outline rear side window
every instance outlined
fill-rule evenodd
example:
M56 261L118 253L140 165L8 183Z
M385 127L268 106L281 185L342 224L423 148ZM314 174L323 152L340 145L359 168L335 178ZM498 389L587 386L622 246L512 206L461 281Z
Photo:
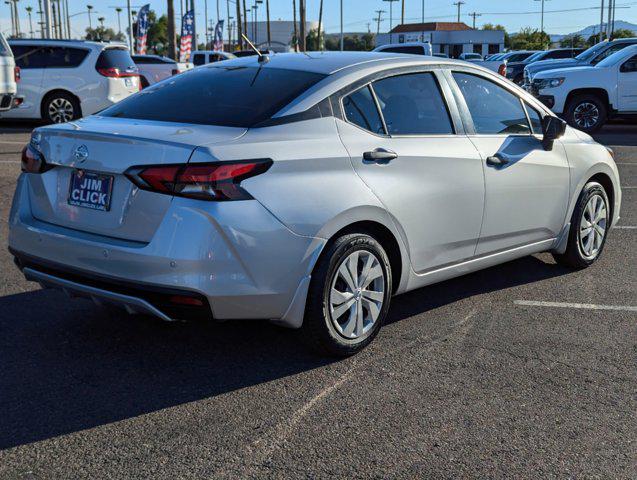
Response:
M343 99L343 106L345 115L348 121L364 129L377 134L384 134L384 128L376 104L369 87L365 87L349 95Z
M100 114L104 116L172 122L241 127L250 127L268 119L279 110L316 83L323 79L325 75L310 72L262 67L226 67L210 65L188 71L145 89L138 94L130 97L108 108Z
M519 97L493 82L477 75L453 72L453 76L465 100L473 121L476 133L481 134L530 134L531 130Z
M194 54L192 60L193 65L198 66L203 65L206 63L205 58L205 54Z
M14 54L16 65L22 69L27 69L44 68L47 64L48 48L29 45L14 45L12 48Z
M432 73L418 73L391 77L380 80L373 84L389 134L398 135L448 134L454 133L451 120L437 82Z
M75 48L59 47L50 47L46 56L46 66L49 68L72 68L80 65L89 53L88 50Z
M391 47L380 50L383 52L395 53L410 54L423 55L424 51L422 47L418 46L402 46L398 47Z
M619 44L612 45L598 55L592 60L592 64L596 64L600 62L609 56L631 45L631 43L617 43Z
M109 48L101 52L98 58L96 65L96 70L116 68L121 71L134 70L136 67L127 49L117 49Z

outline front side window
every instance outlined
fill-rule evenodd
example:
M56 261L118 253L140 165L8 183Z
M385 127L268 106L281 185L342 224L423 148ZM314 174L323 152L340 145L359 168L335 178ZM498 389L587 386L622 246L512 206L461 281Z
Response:
M384 128L374 99L368 86L354 92L343 99L343 106L345 117L352 123L364 129L376 134L384 134Z
M387 128L389 134L396 135L452 134L453 130L452 123L436 79L431 72L401 75L387 78L374 82L373 87L378 99Z
M623 73L628 73L637 72L637 55L635 55L628 60L620 67L620 71Z
M530 134L531 130L519 97L493 82L477 75L457 72L453 72L453 76L465 100L473 121L476 134Z
M525 102L525 106L528 114L532 129L533 134L540 135L542 134L542 116L539 111Z
M272 68L235 66L221 67L212 65L193 69L147 88L135 95L121 101L101 112L103 116L182 123L240 127L250 127L268 119L278 111L316 83L323 79L325 75L311 72Z
M595 57L591 63L594 65L600 62L615 53L631 45L630 43L617 43L619 44L612 45L608 48Z

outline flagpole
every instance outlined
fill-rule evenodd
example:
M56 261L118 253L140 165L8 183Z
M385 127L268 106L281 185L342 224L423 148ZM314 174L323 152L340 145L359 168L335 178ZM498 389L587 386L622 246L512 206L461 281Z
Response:
M132 21L131 8L131 4L130 0L127 0L127 10L129 29L129 47L132 55L133 52L134 54L133 41L133 34Z

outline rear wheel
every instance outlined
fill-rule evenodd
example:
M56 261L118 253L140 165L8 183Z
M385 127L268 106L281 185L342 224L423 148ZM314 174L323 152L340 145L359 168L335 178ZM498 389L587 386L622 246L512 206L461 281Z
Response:
M365 233L345 234L330 245L321 257L313 273L308 296L302 334L306 342L319 353L337 356L347 356L358 352L371 342L380 329L389 308L392 288L391 268L385 249L373 238Z
M553 254L556 261L563 265L575 268L584 268L594 263L601 254L604 247L608 231L610 227L610 211L608 197L602 185L596 182L589 182L583 188L572 216L567 248L564 254Z
M79 103L76 98L69 94L62 92L54 92L46 97L43 103L42 114L44 120L51 123L65 123L81 117Z
M605 102L595 95L585 94L587 95L579 95L575 97L568 103L565 114L566 120L571 126L588 133L592 133L600 129L606 121L607 117L607 108Z

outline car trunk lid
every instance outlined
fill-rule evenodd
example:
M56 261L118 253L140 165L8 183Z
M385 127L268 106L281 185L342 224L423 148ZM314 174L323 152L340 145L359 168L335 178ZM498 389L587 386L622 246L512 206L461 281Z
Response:
M172 200L171 196L140 190L123 174L132 166L178 164L187 163L194 149L200 145L231 141L243 135L246 129L200 125L190 125L100 117L90 117L72 123L40 129L35 136L35 140L47 163L56 167L40 175L30 174L28 180L32 213L37 220L81 231L129 241L150 242Z

